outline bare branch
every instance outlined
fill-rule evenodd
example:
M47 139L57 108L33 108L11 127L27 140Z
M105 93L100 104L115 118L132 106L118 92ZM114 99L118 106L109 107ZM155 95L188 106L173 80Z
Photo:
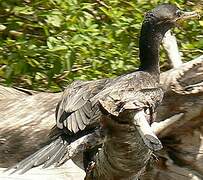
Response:
M180 113L175 115L174 115L171 117L159 122L155 122L152 124L152 128L154 132L157 136L162 137L162 134L161 133L165 130L167 129L167 131L171 131L174 130L170 128L170 126L180 120L181 118L184 114L185 113Z
M176 68L181 66L182 64L182 62L181 57L179 52L177 43L176 38L173 34L172 36L170 29L165 35L165 37L163 39L163 44L164 48L166 51L168 55L170 63L172 67L172 68Z

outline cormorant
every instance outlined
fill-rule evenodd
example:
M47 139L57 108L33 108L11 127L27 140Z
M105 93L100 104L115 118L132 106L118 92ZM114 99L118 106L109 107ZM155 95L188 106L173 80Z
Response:
M152 151L161 149L161 142L156 138L144 136L138 120L145 124L151 124L154 120L153 115L156 108L161 102L163 97L163 92L159 84L159 76L160 72L159 65L159 47L165 33L170 29L176 26L177 21L191 17L196 16L196 13L184 13L174 5L168 4L161 4L146 14L142 25L139 43L140 53L140 65L139 69L132 73L126 74L113 79L104 79L93 81L76 81L69 85L64 92L62 97L56 108L56 125L51 131L51 142L34 154L20 162L12 168L23 173L35 166L43 165L48 168L51 164L60 165L70 158L68 155L68 145L81 137L99 130L103 140L101 144L91 149L87 149L84 153L84 165L87 172L87 179L91 179L89 175L98 179L128 179L141 173L144 167L152 155ZM96 168L93 164L96 163Z

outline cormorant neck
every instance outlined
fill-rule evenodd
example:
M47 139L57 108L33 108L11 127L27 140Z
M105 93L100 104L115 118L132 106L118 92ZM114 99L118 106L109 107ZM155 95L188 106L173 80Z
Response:
M171 28L170 27L166 25L163 26L157 25L156 26L153 20L148 20L144 22L142 26L139 44L140 51L140 55L139 53L141 63L139 69L145 71L152 73L154 75L159 76L160 72L159 63L159 50L160 44L167 30Z

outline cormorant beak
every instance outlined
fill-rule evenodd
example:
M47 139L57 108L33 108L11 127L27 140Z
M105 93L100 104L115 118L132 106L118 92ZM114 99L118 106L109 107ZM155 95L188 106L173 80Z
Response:
M200 18L200 15L196 12L195 11L189 12L180 11L180 15L176 20L176 22L187 20L187 19L196 18L196 17Z

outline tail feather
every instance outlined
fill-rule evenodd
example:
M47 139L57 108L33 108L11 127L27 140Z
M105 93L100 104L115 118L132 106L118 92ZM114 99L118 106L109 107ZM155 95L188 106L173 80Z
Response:
M64 148L64 146L67 147L66 143L64 144L60 144L60 146L58 150L58 152L57 152L48 160L44 163L43 168L46 168L52 165L52 164L56 164L58 162L63 158L67 151L66 152L66 148Z
M37 160L38 154L41 152L43 152L48 149L49 145L48 145L44 147L38 151L31 155L25 159L21 161L15 165L11 167L6 169L5 171L9 171L12 170L11 173L12 174L18 172L20 173L18 174L23 174L22 172L24 168L30 166L32 167L28 169L27 171L32 168L33 165L34 168L33 161L32 163L33 159ZM21 172L19 172L20 170Z
M13 173L17 172L20 174L22 174L26 172L34 167L38 166L43 165L42 168L46 168L52 165L56 167L60 166L70 159L83 152L87 150L95 147L99 145L103 142L103 136L99 135L97 130L93 133L90 133L83 136L73 141L72 142L67 140L69 138L64 138L64 134L59 134L57 138L55 135L55 140L52 139L52 142L28 157L17 164L6 170L7 171L9 171L9 173Z
M67 147L69 144L60 137L58 137L58 138L35 153L10 168L7 169L7 171L10 171L12 168L12 172L10 173L14 173L19 172L17 173L22 174L26 172L32 168L38 166L43 165L43 168L46 168L52 165L52 164L59 163L59 162L67 152Z
M42 164L47 161L47 159L51 157L56 150L57 150L59 145L60 145L60 139L57 139L57 140L48 145L46 145L48 146L44 148L46 149L42 149L38 151L37 152L37 153L34 158L35 159L34 166L38 166Z

